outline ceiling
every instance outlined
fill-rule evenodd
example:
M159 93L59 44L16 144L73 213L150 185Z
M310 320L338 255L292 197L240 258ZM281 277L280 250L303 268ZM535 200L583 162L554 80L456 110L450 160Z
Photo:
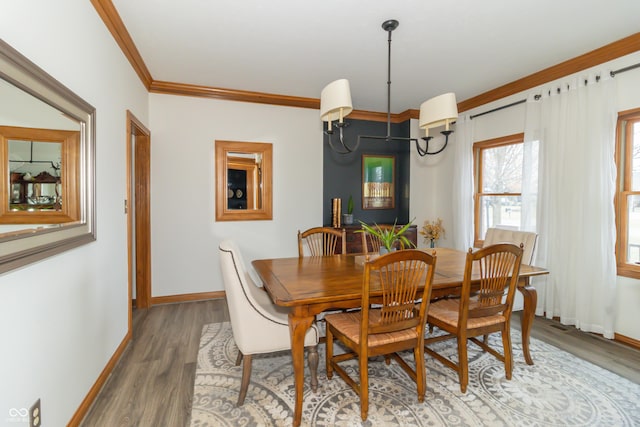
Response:
M424 100L445 92L455 92L458 100L464 100L637 33L640 27L640 0L517 0L465 0L449 1L417 0L325 0L321 1L277 0L111 0L154 80L317 99L326 84L338 78L350 79L354 109L370 111L387 111L387 34L380 26L387 19L397 19L400 25L392 34L391 70L391 111L395 113L418 108Z

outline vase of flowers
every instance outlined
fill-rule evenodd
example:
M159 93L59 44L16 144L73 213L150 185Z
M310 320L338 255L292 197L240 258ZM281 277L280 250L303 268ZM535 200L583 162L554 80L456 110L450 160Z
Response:
M420 229L420 234L424 236L425 241L429 243L431 248L434 248L436 243L440 238L444 236L445 230L442 224L442 219L438 218L437 220L433 221L425 220L424 224L421 230Z

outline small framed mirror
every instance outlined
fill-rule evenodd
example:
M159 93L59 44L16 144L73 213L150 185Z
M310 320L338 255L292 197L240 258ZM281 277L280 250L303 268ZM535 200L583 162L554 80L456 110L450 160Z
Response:
M89 104L0 39L0 273L11 270L96 240L95 197L95 109Z
M76 221L80 219L79 165L77 161L79 150L80 130L43 129L8 126L0 126L0 159L6 160L0 162L0 176L9 177L0 181L0 224L56 224Z
M272 144L268 143L224 141L215 141L216 189L216 221L269 220L273 219L272 208Z

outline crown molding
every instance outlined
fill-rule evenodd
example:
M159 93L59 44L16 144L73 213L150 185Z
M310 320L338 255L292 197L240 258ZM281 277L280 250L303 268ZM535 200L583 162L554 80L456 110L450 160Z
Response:
M111 0L91 0L91 2L149 92L155 93L190 96L304 108L319 109L320 103L319 99L265 93L161 81L156 81L152 77ZM572 74L640 50L640 32L594 50L473 97L458 103L458 111L463 112ZM349 117L354 119L387 122L387 113L358 110L353 110ZM419 110L409 109L401 113L391 114L391 122L396 123L419 118Z
M156 93L210 98L226 100L247 102L304 108L319 109L320 105L320 100L315 98L308 98L239 90L213 87L170 82L153 80L149 88L150 92Z
M120 17L111 0L91 0L92 4L121 49L125 56L128 60L148 91L153 79L137 48Z

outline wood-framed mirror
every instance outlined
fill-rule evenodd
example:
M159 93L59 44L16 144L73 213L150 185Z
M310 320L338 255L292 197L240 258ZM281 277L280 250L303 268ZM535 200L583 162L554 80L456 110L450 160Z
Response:
M273 219L272 206L272 143L224 141L217 141L215 143L216 193L216 204L215 209L216 221L269 220Z
M0 273L14 269L95 240L95 109L89 104L0 39Z
M0 224L56 224L77 221L80 217L79 164L78 159L80 134L79 130L44 129L9 126L0 126L0 176L9 177L0 181Z

